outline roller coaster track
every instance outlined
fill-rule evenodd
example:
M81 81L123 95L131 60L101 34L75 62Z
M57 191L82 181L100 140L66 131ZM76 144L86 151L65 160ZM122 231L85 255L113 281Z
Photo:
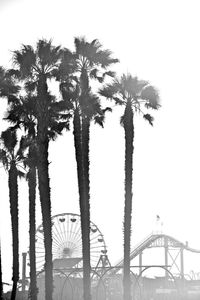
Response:
M130 260L134 259L137 256L143 251L147 248L160 247L165 247L165 244L167 240L168 247L177 248L181 248L191 252L198 253L200 253L200 250L194 249L190 247L189 247L187 243L185 244L172 237L168 235L162 234L156 234L152 233L144 239L144 240L134 247L130 254ZM123 258L116 263L114 268L108 273L111 274L115 274L122 266L123 268Z

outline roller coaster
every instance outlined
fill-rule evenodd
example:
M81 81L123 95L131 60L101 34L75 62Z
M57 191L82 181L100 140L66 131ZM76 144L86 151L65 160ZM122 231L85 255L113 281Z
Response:
M195 249L190 247L187 242L185 244L174 238L168 235L160 233L152 233L148 236L141 242L133 248L130 254L130 259L131 261L138 256L139 258L139 267L140 273L143 269L142 264L142 255L145 250L151 248L159 248L164 247L164 262L163 266L170 271L176 269L176 275L178 274L182 277L184 277L184 250L195 253L200 253L200 250ZM123 265L123 257L115 264L115 268L111 270L110 274L116 274L120 269ZM171 260L171 264L169 267L169 260ZM172 251L174 252L172 255Z

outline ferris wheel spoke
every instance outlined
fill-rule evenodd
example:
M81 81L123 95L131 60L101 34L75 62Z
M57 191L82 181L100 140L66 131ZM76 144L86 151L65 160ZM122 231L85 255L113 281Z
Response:
M37 251L38 255L39 254L43 253L44 255L44 250L42 251Z
M79 224L78 219L76 219L76 222L74 227L75 227L72 235L72 239L74 240L81 227L80 226L80 222Z
M38 273L44 268L44 264L39 264L37 268L40 270Z
M39 263L44 262L45 256L38 256L37 259L37 263Z
M57 221L57 225L56 229L58 230L60 238L63 244L64 242L65 244L66 238L65 240L65 235L62 228L64 226L61 226L61 224L58 218Z
M78 235L76 239L74 239L74 243L77 244L82 244L82 239L81 234L78 238Z
M73 239L77 241L78 239L78 242L81 237L81 230L79 227L79 230L74 234Z
M52 245L60 247L60 245L59 241L56 240L58 239L53 238Z
M102 246L97 246L93 247L90 247L90 249L97 249L101 248L104 249L104 247Z
M55 228L56 227L52 228L52 235L53 243L54 241L56 245L57 244L59 247L62 243L62 241L59 236L58 237L56 230L55 232Z
M44 240L44 236L42 236L36 235L36 239Z
M73 226L74 224L70 219L71 225L69 233L69 240L71 240L72 236Z
M67 241L66 230L65 224L64 224L66 220L66 218L64 222L62 222L62 223L64 235L64 240Z
M35 243L36 245L39 244L43 245L44 247L44 240L39 240L37 239Z
M36 249L43 249L44 251L44 246L36 245Z
M69 216L67 216L67 242L69 239Z
M61 224L57 218L57 223L59 228L59 232L62 240L63 242L64 244L65 242L65 236L61 226Z
M97 239L102 239L103 242L103 237L100 235L96 235L98 236L90 237L90 242L96 239L99 240Z
M56 225L54 223L53 229L54 227L54 236L55 234L54 238L56 238L60 244L64 243L64 241Z

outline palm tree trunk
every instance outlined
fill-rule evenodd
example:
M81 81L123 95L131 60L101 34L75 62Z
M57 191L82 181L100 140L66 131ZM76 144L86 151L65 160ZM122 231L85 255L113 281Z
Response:
M35 219L35 214L36 194L36 169L34 166L30 166L30 168L28 173L28 177L29 197L29 234L30 244L29 248L30 262L30 299L33 300L37 300L37 291L36 270L36 265L35 244L35 236L36 232Z
M8 179L9 189L10 209L11 217L12 232L13 248L13 277L12 275L13 285L11 295L11 300L15 300L17 291L17 285L19 278L19 248L18 227L18 188L17 175L17 171L16 166L14 162L11 162L11 165L9 171L9 175Z
M84 300L91 300L90 274L90 226L88 220L88 202L86 201L87 197L86 198L88 187L85 178L83 154L83 141L82 130L79 111L77 107L74 113L74 138L75 148L77 167L78 180L79 192L79 202L81 218L82 245L83 261L83 288Z
M124 120L124 124L123 122L125 133L125 197L124 220L124 263L123 286L123 294L124 300L131 300L131 288L130 265L130 256L131 234L131 229L132 207L132 174L133 152L134 126L133 125L133 113L130 100L128 101L125 109Z
M3 300L3 289L2 274L2 270L1 255L1 243L0 245L0 299Z
M45 300L52 300L53 286L53 275L52 250L52 246L51 213L50 190L49 180L48 161L48 141L45 143L41 143L39 146L39 150L40 156L39 154L38 169L38 174L39 190L41 206L43 223L44 238L45 258Z
M91 298L91 284L90 273L91 269L90 262L90 191L89 168L89 139L90 125L90 121L88 117L86 117L82 119L82 136L83 158L84 177L83 175L85 190L84 201L84 205L82 205L82 211L83 215L82 219L82 234L83 244L82 242L83 248L83 277L84 299L86 300L90 300Z
M52 235L51 212L51 208L50 185L49 173L48 150L49 146L48 131L49 120L48 105L48 94L46 80L45 76L41 75L41 77L39 80L37 91L38 91L37 108L37 117L38 121L37 130L37 143L38 151L37 156L38 160L37 163L38 175L39 191L41 207L43 224L44 237L45 259L45 300L52 300L53 288L53 274L52 251Z

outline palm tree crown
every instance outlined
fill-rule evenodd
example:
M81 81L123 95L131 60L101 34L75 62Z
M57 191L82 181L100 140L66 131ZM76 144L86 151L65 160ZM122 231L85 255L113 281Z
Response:
M114 100L116 104L122 105L126 105L129 100L133 111L141 113L146 120L153 126L153 117L149 114L143 112L143 108L157 109L160 107L159 102L159 95L157 90L151 85L150 85L148 81L140 80L136 77L132 77L130 74L126 75L124 73L120 79L114 79L112 83L107 85L99 91L100 95L110 99ZM123 116L122 119L123 122Z

